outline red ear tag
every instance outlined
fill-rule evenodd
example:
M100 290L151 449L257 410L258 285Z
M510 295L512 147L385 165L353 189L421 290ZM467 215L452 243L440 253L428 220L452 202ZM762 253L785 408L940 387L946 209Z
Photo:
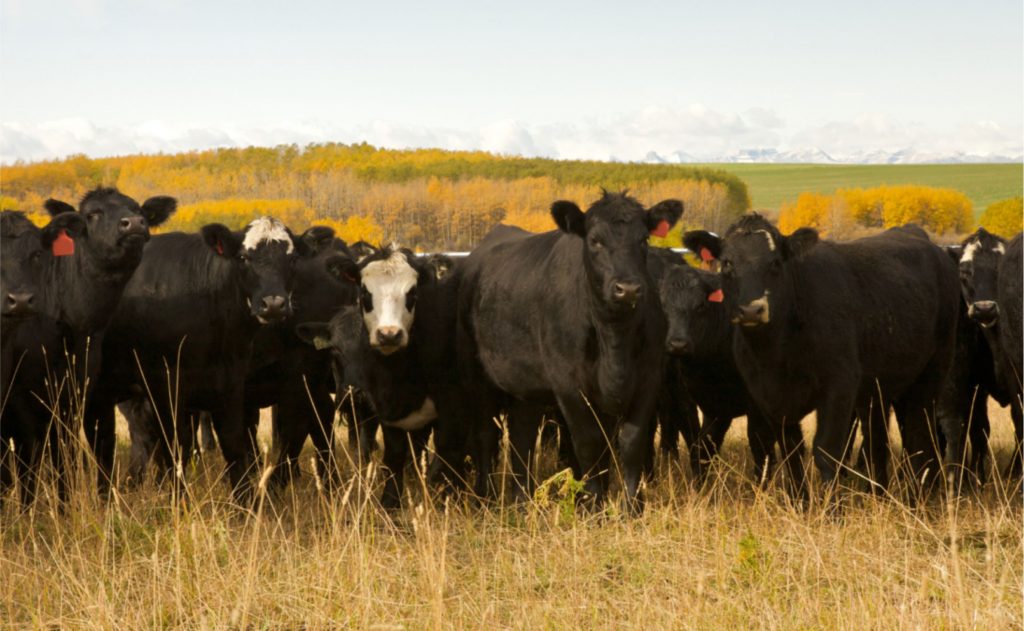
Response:
M717 289L709 294L706 299L711 302L721 303L724 299L724 294L722 289Z
M669 231L669 225L667 220L661 220L655 229L651 230L650 235L657 237L662 238L666 237Z
M706 262L710 262L714 260L714 257L708 248L702 247L700 250L700 257L702 261Z
M218 255L224 255L224 251L222 243L219 239L216 243L215 249Z
M74 240L70 237L69 237L66 231L62 229L52 243L51 248L53 256L57 257L73 255L75 250Z

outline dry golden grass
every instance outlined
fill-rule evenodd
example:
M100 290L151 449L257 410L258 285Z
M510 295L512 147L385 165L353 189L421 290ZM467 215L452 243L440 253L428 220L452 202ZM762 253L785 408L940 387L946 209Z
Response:
M121 629L179 627L218 628L745 628L949 628L1010 629L1022 626L1022 533L1020 496L991 483L981 495L956 502L934 501L920 508L849 493L842 513L794 509L777 489L755 490L745 475L749 463L740 423L731 431L714 484L700 492L689 487L688 474L674 463L659 462L660 479L649 488L650 501L643 517L629 520L610 510L600 515L575 514L557 489L525 507L434 506L413 481L408 508L391 521L375 508L366 485L348 470L345 487L329 499L318 493L311 475L249 514L228 506L226 486L217 480L220 458L207 455L190 474L189 497L173 498L167 489L148 486L124 493L104 507L88 492L77 493L62 516L47 498L25 513L8 500L0 520L0 626ZM993 445L1001 467L1008 456L1013 434L1006 412L993 409Z

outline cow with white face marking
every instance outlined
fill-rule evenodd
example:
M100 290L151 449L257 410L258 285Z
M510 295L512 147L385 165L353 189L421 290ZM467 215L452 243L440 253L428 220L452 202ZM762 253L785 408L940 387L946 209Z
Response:
M108 486L114 451L114 407L117 402L139 397L150 398L155 417L151 420L161 425L153 433L160 436L161 463L188 462L195 433L190 424L196 410L210 411L233 489L244 496L249 489L247 475L254 460L254 427L247 423L244 414L245 381L249 371L254 336L259 328L290 316L293 271L298 258L311 255L308 246L276 219L262 216L237 233L220 224L204 225L199 234L169 233L153 237L116 310L105 342L102 378L87 411L87 428L99 464L101 490Z
M370 399L384 433L384 465L389 473L381 500L385 508L400 506L405 468L410 458L409 441L415 454L421 453L436 422L453 416L451 393L459 387L454 372L452 337L454 326L454 287L449 279L438 280L438 262L428 263L410 252L392 245L365 257L359 262L350 257L338 256L328 259L327 266L339 281L359 286L360 296L358 306L342 308L328 323L309 323L298 326L297 333L316 347L330 347L337 353L344 370L345 386L355 387ZM435 446L443 462L456 462L463 451L449 423L438 427ZM451 268L451 260L444 260L444 269Z
M418 290L417 283L420 272L411 263L414 259L410 253L392 246L364 259L359 268L360 292L359 302L362 309L370 346L381 354L388 355L406 347L414 317Z
M1019 338L1021 325L1018 291L1014 291L1012 286L1020 284L1020 265L1007 264L1007 255L1012 246L1003 238L980 228L961 243L959 258L960 285L968 317L981 328L981 338L977 343L985 346L981 351L985 359L990 359L991 365L985 367L987 374L991 375L991 383L984 384L997 402L1004 406L1009 405L1016 435L1016 449L1006 473L1011 478L1020 478L1022 470L1022 446L1024 442L1024 416L1021 403L1021 381L1019 370L1014 368L1014 361L1019 362L1019 345L1007 340L1015 335ZM969 384L962 384L954 400L965 401L974 394ZM954 429L967 421L962 413L958 423L951 423ZM956 450L950 452L949 458L960 457L959 445ZM1016 314L1006 314L1007 307L1012 312L1016 303Z
M934 480L939 458L934 447L934 405L953 356L959 295L953 261L916 226L894 228L875 236L844 243L820 241L816 231L805 227L785 236L758 214L751 214L734 223L723 239L704 231L686 234L689 247L704 248L719 258L725 311L736 326L732 342L733 356L748 391L787 453L798 454L802 446L799 432L786 432L814 410L818 413L813 455L824 482L833 485L847 451L853 417L861 418L875 492L885 488L888 479L887 410L895 408L917 482ZM805 495L802 459L797 456L786 459L793 491Z

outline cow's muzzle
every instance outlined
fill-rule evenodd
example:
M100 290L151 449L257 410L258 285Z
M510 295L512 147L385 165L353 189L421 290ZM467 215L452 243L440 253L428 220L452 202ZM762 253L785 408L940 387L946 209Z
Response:
M769 323L770 319L770 310L767 295L760 298L738 308L738 314L733 317L732 322L745 327L757 327Z
M999 316L999 307L997 301L987 300L973 302L969 305L968 312L968 316L974 321L984 328L989 328L993 326L998 322Z
M618 305L623 306L627 306L630 308L635 308L641 297L643 292L643 287L642 283L617 281L612 284L611 292L613 302Z
M406 344L406 338L405 333L400 327L390 326L376 328L370 345L379 352L385 355L391 354L403 348Z
M120 219L118 225L119 241L135 238L141 238L148 241L149 235L148 223L145 218L141 216L129 216Z
M282 320L291 314L291 310L289 302L285 296L275 295L271 295L262 297L260 306L255 310L255 315L262 325Z
M3 317L25 317L35 313L34 296L31 292L9 292L3 300L2 313Z

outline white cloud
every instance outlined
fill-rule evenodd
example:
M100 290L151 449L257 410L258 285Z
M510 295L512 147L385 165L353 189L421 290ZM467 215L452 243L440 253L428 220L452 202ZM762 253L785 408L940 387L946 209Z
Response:
M380 120L347 126L321 121L277 121L260 126L184 124L152 119L132 125L102 126L81 118L68 118L33 124L0 122L0 162L48 159L80 153L102 156L244 146L302 145L314 142L367 142L379 146L399 148L436 147L457 150L478 149L505 154L573 159L622 160L669 159L723 160L755 155L811 156L823 152L838 160L884 160L888 154L914 155L916 160L941 160L953 155L1018 157L1023 153L1021 128L988 121L969 122L947 129L936 129L879 115L864 115L854 119L794 127L773 110L755 107L740 113L718 111L697 103L683 108L651 107L606 118L533 125L514 120L501 120L473 129L437 128Z

